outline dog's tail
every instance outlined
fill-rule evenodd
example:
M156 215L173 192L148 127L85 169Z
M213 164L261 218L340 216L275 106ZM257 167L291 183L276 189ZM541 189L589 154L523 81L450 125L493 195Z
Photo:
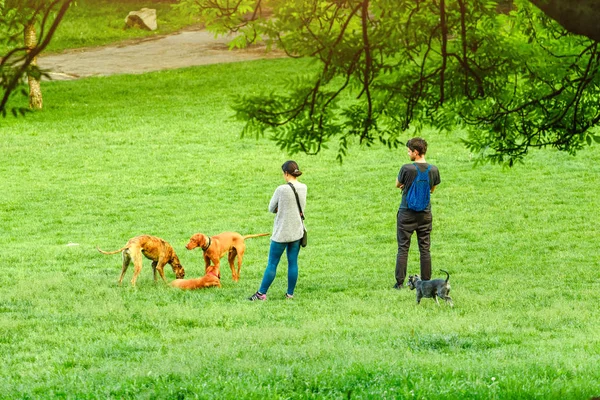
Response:
M446 284L449 280L450 275L449 274L447 271L440 269L440 271L446 273L447 277L446 282L445 280Z
M115 254L121 252L127 248L127 246L125 246L122 248L118 250L112 251L104 251L99 248L99 246L96 246L96 247L99 252L103 254L110 255Z
M245 239L258 237L271 235L270 234L270 233L262 233L258 234L256 234L246 235L242 237Z

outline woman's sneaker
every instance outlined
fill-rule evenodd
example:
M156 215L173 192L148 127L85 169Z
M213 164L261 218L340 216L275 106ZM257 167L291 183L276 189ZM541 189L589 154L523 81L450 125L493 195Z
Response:
M266 299L266 294L261 294L261 293L257 291L257 292L247 299L250 301L258 301L256 300L265 301Z
M286 293L285 298L287 300L291 300L295 297L294 296Z

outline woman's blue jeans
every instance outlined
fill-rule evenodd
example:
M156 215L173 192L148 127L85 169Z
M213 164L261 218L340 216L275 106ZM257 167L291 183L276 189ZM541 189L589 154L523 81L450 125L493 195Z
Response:
M276 271L282 255L285 250L287 254L288 268L288 285L287 294L293 295L298 277L298 256L300 248L300 240L287 243L282 243L271 241L267 268L266 268L259 291L261 293L266 294L276 275Z

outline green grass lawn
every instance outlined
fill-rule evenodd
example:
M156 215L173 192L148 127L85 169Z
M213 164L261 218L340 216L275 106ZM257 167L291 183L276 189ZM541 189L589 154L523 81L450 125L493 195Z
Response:
M433 196L434 230L432 234L433 275L441 278L440 268L450 271L454 309L425 298L417 307L414 291L393 291L396 248L395 218L401 195L393 183L400 166L407 161L405 149L353 147L343 166L335 162L335 147L317 156L283 154L269 139L239 138L241 124L231 118L230 101L236 95L266 90L305 66L301 61L279 60L211 66L148 74L43 83L45 110L23 118L0 119L0 217L1 221L0 306L0 398L420 398L463 399L500 398L587 399L600 395L599 253L597 228L600 224L600 147L589 147L575 157L551 150L533 152L524 164L507 170L497 166L473 167L471 156L460 143L462 133L423 132L429 143L428 160L440 167L442 183ZM182 292L152 281L150 262L146 260L136 288L130 287L131 268L119 288L120 255L102 256L95 248L118 249L133 235L157 235L173 244L189 277L203 275L202 251L183 248L193 233L216 234L230 229L245 234L271 231L273 219L266 206L276 186L283 183L279 166L290 157L298 161L309 189L306 211L310 245L299 254L300 275L294 301L285 301L286 265L284 260L264 304L246 301L259 285L268 255L268 238L250 238L239 283L232 282L230 272L223 268L222 289ZM419 273L416 240L409 259L409 274ZM167 267L168 280L175 277Z
M199 23L198 18L188 15L181 10L172 7L176 0L76 0L66 13L50 43L46 49L44 54L75 48L100 46L130 39L144 38L171 33L179 30L184 27ZM125 19L130 12L138 10L145 7L156 9L157 13L157 30L153 31L138 29L125 29ZM0 55L7 51L5 45L0 39Z
M198 22L196 19L172 7L174 0L78 0L75 4L71 7L60 25L46 52L54 52L70 48L86 47L103 45L129 39L148 37L174 32L184 27ZM125 19L130 12L138 10L145 7L157 9L157 31L148 31L140 29L125 29Z

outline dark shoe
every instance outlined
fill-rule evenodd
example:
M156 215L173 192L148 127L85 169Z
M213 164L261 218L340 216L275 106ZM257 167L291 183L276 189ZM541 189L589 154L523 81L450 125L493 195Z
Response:
M261 301L265 301L266 299L266 294L262 294L258 292L257 292L247 299L250 301L257 301L257 300Z
M400 290L405 286L402 284L396 283L393 287L393 289Z

